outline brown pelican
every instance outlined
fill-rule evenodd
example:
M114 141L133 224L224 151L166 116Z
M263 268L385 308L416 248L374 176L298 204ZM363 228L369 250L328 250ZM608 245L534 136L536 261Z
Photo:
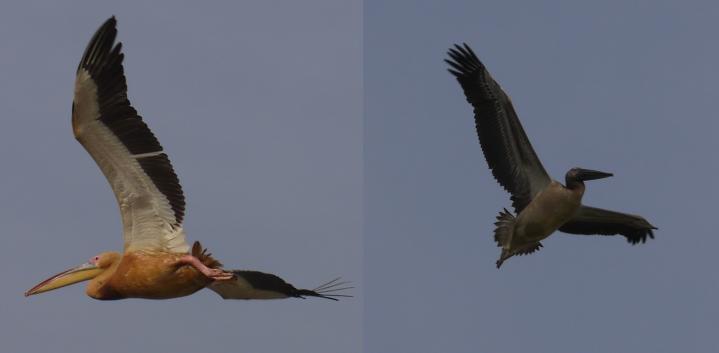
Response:
M467 100L474 108L476 128L485 158L495 178L511 195L512 205L517 213L516 217L504 208L496 219L495 240L502 249L500 257L496 264L498 269L505 260L513 256L533 253L542 247L541 241L557 230L567 233L578 234L624 235L630 244L645 243L648 237L653 238L653 230L657 229L642 217L582 205L581 200L585 190L584 181L610 177L611 173L573 167L565 174L565 185L550 178L533 149L522 127L509 97L492 77L468 45L464 44L449 50L448 54L451 59L444 59L450 66L449 72L455 76L463 89Z
M256 271L226 270L196 241L192 247L187 244L182 224L185 207L183 191L167 155L152 132L128 101L121 42L116 44L116 21L113 16L98 29L86 49L77 70L72 111L72 126L74 135L95 161L109 182L119 205L124 231L124 252L103 252L84 263L45 280L26 292L26 297L90 279L86 292L92 298L103 300L130 298L165 299L189 295L203 288L209 288L225 299L269 299L312 296L335 300L345 296L336 292L349 288L336 279L311 290L297 288L274 275Z

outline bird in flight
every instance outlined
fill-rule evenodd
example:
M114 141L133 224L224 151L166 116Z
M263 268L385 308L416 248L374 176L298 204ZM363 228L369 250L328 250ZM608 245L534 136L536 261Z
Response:
M566 233L577 234L624 235L630 244L644 243L648 238L654 238L653 230L657 229L641 216L628 214L582 205L581 201L585 190L585 181L611 177L612 173L580 168L572 168L565 174L565 185L550 178L533 149L508 96L490 74L469 46L466 44L449 49L446 63L451 67L447 70L457 79L463 90L467 100L474 108L475 122L480 144L493 175L500 185L511 194L511 201L517 216L505 209L498 214L494 234L496 243L502 250L496 265L499 269L505 260L513 256L533 253L542 247L541 241L557 230Z
M124 252L103 252L93 257L87 262L51 277L27 291L26 297L90 279L86 292L88 296L101 300L131 298L164 299L186 296L206 287L216 292L224 299L264 299L317 297L335 300L339 297L349 297L341 291L351 288L337 278L311 290L297 288L274 275L257 271L227 270L196 241L191 248L186 241L182 225L185 207L185 201L182 189L168 157L155 136L128 101L121 42L116 44L116 21L113 16L99 28L88 45L77 69L72 110L72 127L74 135L95 161L109 182L119 205L123 226Z

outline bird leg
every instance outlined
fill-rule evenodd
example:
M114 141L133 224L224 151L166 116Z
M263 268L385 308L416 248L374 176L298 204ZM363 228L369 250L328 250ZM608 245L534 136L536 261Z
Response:
M224 271L220 269L210 268L203 264L197 257L190 255L184 255L179 259L179 263L185 265L189 265L194 267L203 274L209 278L215 280L228 280L234 277L234 273Z

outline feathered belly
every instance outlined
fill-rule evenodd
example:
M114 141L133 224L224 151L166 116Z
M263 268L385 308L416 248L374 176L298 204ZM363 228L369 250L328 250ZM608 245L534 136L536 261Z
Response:
M166 299L187 296L205 287L211 281L193 267L186 265L180 265L178 261L182 254L133 252L124 254L122 261L113 275L108 282L109 289L124 298Z
M515 228L515 237L528 242L534 242L539 241L549 236L572 217L580 205L581 195L575 195L570 191L566 189L549 189L538 194L535 198L519 215L517 219L517 224Z

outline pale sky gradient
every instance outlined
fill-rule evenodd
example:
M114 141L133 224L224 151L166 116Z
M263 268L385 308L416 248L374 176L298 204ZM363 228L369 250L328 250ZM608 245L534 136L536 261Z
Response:
M519 353L629 352L634 353L718 352L717 330L719 326L716 217L718 190L714 183L719 170L717 133L719 4L707 1L424 1L402 2L365 0L365 78L365 351L375 353ZM585 199L588 204L644 215L659 228L654 241L632 247L622 238L556 234L543 242L545 247L536 254L509 259L500 271L494 265L499 253L492 238L495 217L502 208L510 206L509 196L493 179L478 144L471 109L455 79L446 72L446 51L451 44L467 41L512 98L526 131L550 175L560 179L570 167L579 166L613 172L616 177L589 183Z
M0 293L0 352L245 352L249 353L302 352L361 352L362 348L362 85L362 1L349 0L221 2L159 1L23 1L5 2L0 17L0 104L4 111L0 133L0 159L4 161L0 216L4 234L0 269L3 280ZM81 263L102 250L122 250L120 219L114 197L97 167L71 134L70 114L75 70L84 49L96 29L112 14L118 18L119 39L123 44L130 99L158 137L175 166L187 198L186 229L189 241L199 240L229 267L260 270L277 274L297 286L311 288L339 275L356 283L355 298L335 302L319 299L271 301L225 301L209 290L189 297L163 301L133 300L102 302L85 297L83 284L28 298L21 293L48 276Z
M719 171L716 109L719 54L719 5L706 1L537 2L328 0L231 2L145 1L6 2L0 17L0 105L5 111L0 137L0 158L5 162L0 219L5 234L0 262L0 352L130 352L357 353L681 352L700 353L719 351L715 336L719 322L715 211L719 190L712 183ZM356 283L355 297L335 303L317 299L273 301L224 301L210 291L168 301L129 300L102 302L85 297L83 284L24 299L21 293L39 281L103 251L122 249L120 220L112 193L93 161L71 136L70 117L74 71L88 41L100 24L113 13L118 18L119 40L123 42L130 99L169 153L188 199L186 226L189 241L200 240L229 267L270 271L301 287L312 287L339 275ZM619 237L554 235L537 254L510 259L500 271L493 266L499 252L491 238L497 211L510 205L508 195L493 181L476 139L471 110L443 61L451 43L467 41L513 99L523 125L548 172L557 179L574 165L613 172L616 177L589 183L585 201L589 204L643 215L660 228L650 243L632 247Z

